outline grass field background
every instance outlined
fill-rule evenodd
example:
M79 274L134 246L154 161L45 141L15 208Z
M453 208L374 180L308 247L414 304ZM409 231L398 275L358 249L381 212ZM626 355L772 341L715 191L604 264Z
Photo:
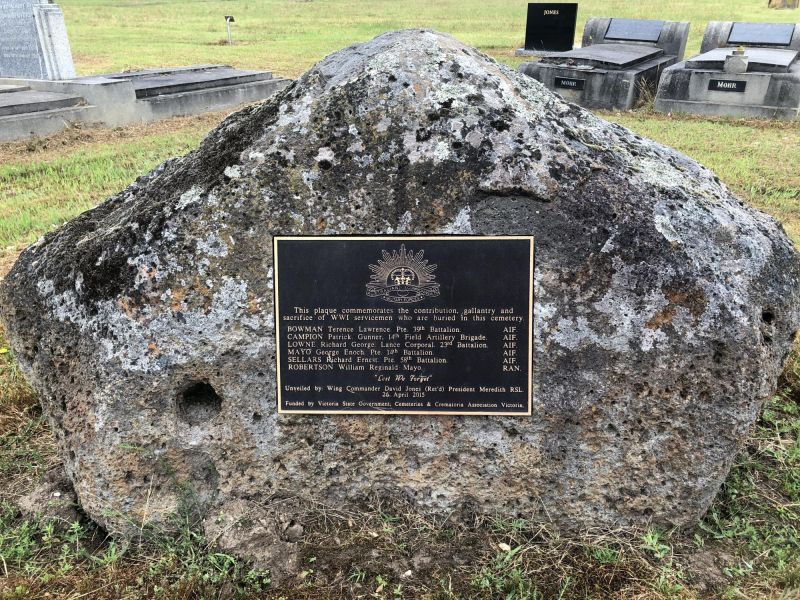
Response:
M217 551L184 520L179 537L151 535L128 547L119 546L86 522L61 523L21 517L14 502L59 462L53 436L0 331L0 597L139 598L263 597L302 598L503 598L507 600L558 598L655 598L800 599L800 353L796 353L716 501L701 525L688 532L641 530L595 533L576 539L561 538L536 523L497 517L472 528L427 523L410 514L390 514L381 510L336 522L327 529L309 530L302 571L288 587L269 593L268 577ZM292 78L332 51L394 28L427 27L447 32L512 66L521 62L512 54L523 42L526 3L494 0L396 1L153 0L61 0L78 72L82 75L149 67L215 63L270 70ZM224 116L224 112L110 130L73 128L52 137L0 145L0 277L27 243L119 191L164 159L191 151ZM800 247L800 123L669 117L644 106L636 111L601 115L675 148L713 169L736 194L780 220L795 243ZM687 20L693 22L687 53L696 53L707 20L800 21L800 11L767 10L767 0L697 0L635 1L585 0L580 2L578 36L586 18L592 15ZM401 580L391 575L392 565L421 549L442 560L443 568L427 581ZM335 553L326 556L332 537L354 558L334 580L317 577L325 560L340 560ZM235 15L234 46L225 45L224 14ZM449 568L448 557L467 553L471 561L458 568Z
M448 33L501 59L512 62L513 50L523 45L527 2L519 0L125 0L118 2L103 0L61 0L78 73L83 75L148 67L211 63L223 63L241 67L267 69L285 76L296 76L322 57L349 44L365 41L387 30L421 27L431 28ZM798 21L797 11L780 11L767 9L767 0L580 0L576 36L579 41L586 18L593 16L608 16L690 21L692 25L687 52L697 52L707 22L713 20ZM234 47L226 44L225 15L234 15Z

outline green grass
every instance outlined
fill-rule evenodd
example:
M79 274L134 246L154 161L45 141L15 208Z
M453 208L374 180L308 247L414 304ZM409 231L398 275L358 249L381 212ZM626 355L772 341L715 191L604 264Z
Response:
M0 592L3 598L13 599L51 597L132 598L191 598L250 597L263 593L271 583L268 572L256 569L229 555L215 551L210 543L185 520L175 519L175 527L168 535L159 531L146 531L140 540L121 546L91 524L78 521L66 522L44 518L22 518L13 503L0 501L0 567L4 576L0 576Z
M67 142L65 147L51 141L40 146L34 142L5 145L4 160L0 160L0 255L6 247L32 242L43 233L88 209L130 184L133 180L170 156L185 154L195 147L217 119L206 117L195 120L182 119L178 129L158 125L148 128L130 128L115 132L69 132L56 139Z
M64 12L75 61L79 74L94 74L131 68L209 63L223 63L241 67L267 69L283 75L295 76L325 55L353 43L367 40L382 32L393 29L426 27L449 33L469 44L511 61L513 50L523 44L527 2L522 1L496 0L205 0L125 0L118 2L103 0L64 0L59 2ZM767 10L767 0L669 0L665 2L618 0L582 0L579 4L577 36L581 35L585 20L591 16L609 16L691 21L692 25L687 51L698 51L706 23L711 20L796 21L796 12ZM234 47L223 43L226 38L224 15L234 15Z
M649 112L602 115L643 135L677 149L710 168L738 195L754 206L776 217L796 244L800 246L800 123L765 122L724 119L711 120L691 117L673 118Z
M542 524L518 518L478 518L472 523L425 520L409 506L376 504L370 511L342 513L312 505L299 518L305 525L296 577L273 585L270 573L219 551L199 532L188 495L185 509L172 516L166 531L150 527L126 544L115 542L89 522L23 517L6 496L23 481L27 486L58 453L33 396L20 376L10 352L0 353L0 465L10 465L19 455L21 438L28 458L0 474L0 597L17 599L49 597L134 598L274 598L327 599L357 597L384 599L406 598L440 600L473 599L538 600L582 598L652 599L715 598L740 600L800 598L800 351L791 358L777 394L772 398L706 517L692 531L628 530L587 532L581 537L559 535ZM0 330L0 348L6 347Z
M720 566L723 574L730 582L728 597L746 598L757 593L765 594L778 588L792 591L784 597L800 597L800 403L800 356L795 355L786 371L786 384L767 405L760 421L746 448L742 452L712 507L694 532L695 544L700 547L713 546L734 553L729 563Z

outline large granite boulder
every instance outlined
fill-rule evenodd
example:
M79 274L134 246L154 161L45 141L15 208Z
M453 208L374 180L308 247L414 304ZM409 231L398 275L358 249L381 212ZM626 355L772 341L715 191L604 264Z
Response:
M777 222L734 197L711 172L685 156L598 118L448 36L417 30L390 33L334 53L270 100L228 117L192 154L166 162L123 191L27 248L0 287L0 312L22 369L42 398L83 510L108 529L122 534L173 513L189 494L216 540L232 529L219 526L252 510L269 510L272 520L238 521L235 538L247 554L268 546L274 554L296 540L303 527L281 513L274 499L300 497L335 506L354 506L375 496L406 499L427 511L475 510L544 518L561 525L690 524L705 512L778 376L800 322L800 270L797 253ZM533 417L277 416L271 239L274 234L410 233L535 234L534 412Z

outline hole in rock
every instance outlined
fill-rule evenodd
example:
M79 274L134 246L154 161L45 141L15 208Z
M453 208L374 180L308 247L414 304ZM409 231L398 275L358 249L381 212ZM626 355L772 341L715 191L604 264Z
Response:
M327 170L331 168L332 164L332 162L326 159L322 159L318 161L318 163L319 167L323 170Z
M501 119L496 119L491 122L491 126L495 129L500 132L505 131L509 129L509 124L505 121Z
M221 409L221 399L213 387L208 382L198 381L190 384L178 397L178 416L185 422L191 425L196 425L201 424L211 419L219 413Z
M762 321L767 324L772 324L775 320L775 316L774 312L770 309L764 309L762 312Z

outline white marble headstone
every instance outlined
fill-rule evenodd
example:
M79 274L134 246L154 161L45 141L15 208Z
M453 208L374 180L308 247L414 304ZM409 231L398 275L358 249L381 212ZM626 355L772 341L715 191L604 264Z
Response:
M0 77L12 77L56 80L76 77L63 14L57 5L38 0L0 0Z

